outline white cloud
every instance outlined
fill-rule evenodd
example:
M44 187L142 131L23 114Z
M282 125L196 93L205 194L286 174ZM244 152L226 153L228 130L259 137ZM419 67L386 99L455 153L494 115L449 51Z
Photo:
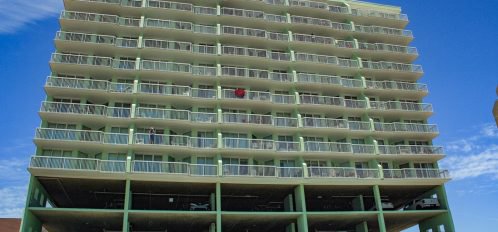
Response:
M45 18L55 16L59 14L63 7L63 0L45 0L41 1L25 0L0 0L0 34L5 33L13 33L21 28L26 25Z
M475 177L486 175L491 177L494 179L498 179L498 145L491 145L491 146L476 154L472 155L468 155L450 156L445 159L441 162L441 166L445 167L450 169L451 176L456 180L458 180Z
M498 129L495 124L484 124L477 128L475 132L469 132L469 137L450 142L446 146L447 150L449 153L447 158L441 161L441 167L449 169L450 173L454 180L460 180L474 178L484 176L497 180L498 178Z
M0 218L15 218L22 217L22 213L24 208L26 197L27 188L24 186L14 186L12 187L8 187L0 188Z

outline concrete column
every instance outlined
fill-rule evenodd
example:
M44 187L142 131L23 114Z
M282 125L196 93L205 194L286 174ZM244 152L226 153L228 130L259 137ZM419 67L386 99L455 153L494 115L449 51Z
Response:
M220 183L216 183L216 213L217 211L216 218L216 232L221 232L222 223L221 220L221 185Z
M379 231L382 232L386 232L386 228L385 223L382 206L381 201L381 197L380 190L378 185L374 185L376 186L373 186L374 196L375 204L378 212L378 217Z

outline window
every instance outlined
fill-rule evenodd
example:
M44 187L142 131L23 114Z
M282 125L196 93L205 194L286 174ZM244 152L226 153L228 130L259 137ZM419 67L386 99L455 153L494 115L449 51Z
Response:
M158 161L158 162L162 161L162 155L151 155L139 154L135 154L135 160L146 161Z
M52 123L48 123L47 128L62 129L76 129L76 124L64 124Z

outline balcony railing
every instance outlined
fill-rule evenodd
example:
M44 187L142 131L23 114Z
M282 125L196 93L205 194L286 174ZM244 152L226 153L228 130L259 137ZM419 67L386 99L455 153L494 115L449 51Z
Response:
M287 73L272 72L265 70L255 69L251 69L239 67L232 67L222 66L222 75L225 76L229 76L249 78L255 79L266 80L270 80L284 82L293 82L292 75L293 74Z
M416 55L419 53L415 47L411 47L398 45L379 43L371 43L359 42L358 44L358 48L362 50L381 51L399 53L411 54Z
M406 37L413 38L413 33L411 32L413 31L400 29L392 28L377 26L373 26L355 25L355 31L365 33L381 34L388 35Z
M370 101L370 106L372 109L381 110L400 110L404 111L421 112L431 112L433 111L432 106L431 104L425 103L400 102L396 101L385 101L387 102L379 101Z
M273 140L259 139L236 138L223 138L223 140L224 148L235 149L240 149L261 150L273 150L275 149L274 142Z
M273 40L284 41L288 41L289 39L289 35L287 34L274 32L270 32L265 30L250 28L237 27L231 26L222 26L222 30L223 34L236 35L248 37L253 37L266 39Z
M334 45L335 43L335 39L331 38L332 37L318 36L314 35L304 34L293 33L293 41L303 42L308 43L322 44L329 45Z
M405 82L389 81L368 81L367 79L366 84L366 88L372 89L376 89L397 90L414 91L421 92L428 92L428 89L426 84L416 83Z
M329 152L348 153L353 153L351 144L347 143L327 142L307 141L304 142L305 147L305 151L312 152Z
M356 171L356 169L351 167L318 167L310 166L312 167L308 167L308 173L311 178L357 178Z
M71 141L82 142L100 143L107 144L128 144L128 134L114 133L107 133L99 131L83 130L64 129L46 128L37 128L35 137L36 139L49 140Z
M386 19L399 20L404 21L408 21L408 18L406 14L390 13L372 10L360 9L351 9L351 14L356 16L369 17L377 17Z
M304 94L300 95L300 103L302 104L321 105L326 105L341 106L345 106L344 101L344 99L340 97L318 96L314 95L309 95Z
M405 169L384 169L383 172L383 177L386 179L446 179L450 178L447 170L434 169L414 168L409 168Z
M145 27L148 28L169 29L185 31L189 31L195 33L211 34L214 35L217 33L217 27L215 26L210 26L194 24L189 22L175 21L171 20L153 19L148 18L146 19L145 20Z
M130 18L120 17L116 15L99 14L93 13L82 12L70 11L62 11L60 17L61 19L74 20L93 22L114 24L124 26L138 27L140 24L140 19L134 18Z
M273 125L273 119L271 115L248 114L239 113L223 113L223 122L228 123L237 123L248 124L267 125Z
M347 120L343 119L339 119L321 118L308 117L304 117L302 118L303 122L303 127L320 128L332 128L347 129L348 125Z
M374 127L376 131L398 132L407 132L428 133L438 133L438 130L437 125L431 124L406 123L401 123L397 122L391 123L378 123L378 122L374 124Z
M121 83L115 83L107 81L87 79L76 78L58 77L53 77L49 76L47 79L46 84L47 87L53 87L64 88L77 89L98 90L117 93L132 93L133 88L133 84Z
M223 175L226 176L238 176L261 177L278 177L277 172L277 167L275 166L263 165L251 165L231 164L224 164L223 167Z
M400 72L408 72L419 73L423 73L423 70L421 65L408 64L391 62L382 61L378 62L369 61L364 60L362 63L364 69L385 70Z
M93 171L105 172L112 173L124 173L126 166L126 161L106 160L83 158L57 157L47 156L31 156L30 168L56 169L63 170Z
M371 126L370 122L354 121L349 121L348 123L350 131L351 130L356 130L360 131L363 130L367 131L371 130Z
M41 112L55 113L72 114L89 115L104 116L116 118L129 118L131 112L130 108L116 107L108 107L103 105L85 104L74 103L52 102L43 102L40 111Z
M386 154L417 155L440 155L444 154L443 148L441 147L436 146L420 145L380 145L378 146L379 150L379 154Z
M136 112L136 117L139 118L147 118L158 119L179 120L190 120L190 111L184 110L167 109L151 108L141 107L137 107Z
M380 179L382 178L386 180L399 179L411 180L416 179L420 180L435 179L450 179L448 170L420 168L394 169L376 169L345 167L317 167L313 166L307 167L307 176L304 172L304 167L283 167L268 165L222 164L221 169L221 176L232 177L256 177L279 178L343 178L366 179ZM126 173L126 161L112 160L104 160L84 158L41 156L31 156L30 168L35 169L49 169L73 171L81 171L115 173ZM173 162L153 161L133 160L131 163L131 172L135 173L152 174L164 174L194 176L209 176L213 177L218 176L218 165L208 164L193 164L185 162Z

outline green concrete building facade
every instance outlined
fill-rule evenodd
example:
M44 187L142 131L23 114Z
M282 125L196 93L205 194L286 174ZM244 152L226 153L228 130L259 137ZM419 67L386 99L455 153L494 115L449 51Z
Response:
M28 168L31 175L21 232L119 231L128 232L277 232L401 231L417 224L422 232L455 232L444 186L450 179L448 172L438 168L438 161L444 157L443 148L431 143L439 132L437 126L427 122L433 112L432 105L422 101L428 93L427 85L417 82L423 75L422 67L413 63L418 56L417 48L408 46L414 37L407 29L408 17L397 7L357 1L247 0L64 0L65 9L60 16L60 30L55 37L55 50L50 61L51 72L45 83L46 98L39 111L41 122L34 139L37 149ZM438 202L429 208L427 202Z

